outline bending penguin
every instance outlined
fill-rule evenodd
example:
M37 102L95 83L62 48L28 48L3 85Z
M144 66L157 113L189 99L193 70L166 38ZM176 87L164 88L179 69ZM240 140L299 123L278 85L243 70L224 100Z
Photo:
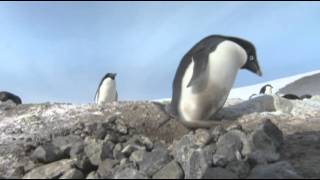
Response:
M114 73L107 73L103 78L100 83L97 90L95 97L95 103L97 104L101 104L116 101L118 100L118 94L116 88L116 84L115 80L116 74Z
M257 60L255 46L248 41L240 38L217 35L212 35L203 39L194 46L183 57L177 69L173 83L173 91L172 100L170 106L170 113L177 117L181 120L184 125L190 128L207 128L219 124L217 121L208 121L209 118L221 109L224 105L235 80L237 73L240 69L246 69L260 76L263 76Z
M21 104L22 104L21 98L19 97L18 96L6 91L1 91L0 94L0 100L1 102L5 102L9 100L13 101L16 105Z
M272 95L272 92L273 86L272 86L269 84L268 84L264 86L260 89L260 94Z

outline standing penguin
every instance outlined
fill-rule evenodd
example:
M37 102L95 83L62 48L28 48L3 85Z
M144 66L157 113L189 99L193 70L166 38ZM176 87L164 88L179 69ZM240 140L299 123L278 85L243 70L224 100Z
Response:
M272 92L273 86L272 86L269 84L268 84L264 86L260 89L260 94L272 95Z
M235 80L237 73L239 69L246 69L262 77L262 74L257 60L255 46L248 41L238 38L219 35L213 35L205 38L200 41L185 54L180 63L173 82L173 94L170 108L170 112L181 120L184 125L190 128L208 128L219 123L215 121L207 121L210 117L220 110L224 105Z
M114 73L107 73L103 78L100 83L95 96L95 103L100 104L106 103L114 101L117 101L118 97L118 96L116 88L116 84L115 80L116 74Z
M0 101L3 102L10 100L14 102L16 105L21 104L22 104L21 98L9 92L5 91L1 91L0 94Z

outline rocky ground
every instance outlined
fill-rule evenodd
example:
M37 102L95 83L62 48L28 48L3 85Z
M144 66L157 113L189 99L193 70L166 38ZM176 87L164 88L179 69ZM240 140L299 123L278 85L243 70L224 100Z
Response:
M320 178L320 131L320 97L302 100L288 100L275 96L261 96L248 101L233 99L229 100L224 108L213 119L219 121L222 125L206 129L188 130L175 119L166 113L162 104L150 102L116 102L101 106L95 105L51 104L28 104L16 106L10 103L0 104L0 177L5 178L58 178L62 179L77 178L81 179L104 178L118 179L123 178L185 179L246 178Z

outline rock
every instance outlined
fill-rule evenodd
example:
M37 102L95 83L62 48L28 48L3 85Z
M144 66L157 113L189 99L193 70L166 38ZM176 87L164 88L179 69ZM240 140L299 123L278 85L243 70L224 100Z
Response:
M115 145L111 142L104 142L102 147L101 156L100 155L101 159L102 160L107 159L111 159L115 158L113 156L113 150Z
M71 169L72 169L73 161L71 160L60 160L37 168L32 170L23 177L23 179L54 179L58 178L62 176Z
M126 125L121 121L118 119L116 122L116 128L117 132L121 133L119 134L124 134L124 135L128 134L128 129Z
M114 179L148 179L148 177L143 174L139 172L135 169L129 168L125 168L127 169L123 169L123 170L118 172L114 175Z
M229 163L226 168L228 170L234 173L240 178L244 178L248 176L250 172L250 167L249 163L248 163L244 161L234 161L230 163Z
M129 157L130 161L137 163L138 163L142 162L146 153L146 151L142 150L138 150L134 152L133 152L130 157L130 159Z
M131 154L135 151L139 150L143 150L143 151L147 149L143 146L141 146L134 144L128 144L130 145L126 145L121 152L125 157L130 157Z
M154 145L152 141L151 142L150 138L143 136L139 136L139 143L143 144L146 148L147 151L151 151L153 149Z
M238 130L232 130L225 134L220 137L217 143L217 150L213 157L213 163L214 165L223 167L227 165L230 162L237 160L242 160L242 156L244 156L248 154L250 150L249 144L247 139L246 134Z
M208 144L212 139L211 140L211 135L208 130L202 129L197 129L194 136L194 144L199 145L197 146L202 147Z
M71 147L77 143L82 141L81 137L73 135L69 135L71 136L64 136L66 137L61 136L54 139L53 139L52 143L55 147L60 148L61 151L67 156L69 156L71 148L73 148Z
M151 152L146 152L144 155L143 160L139 163L140 171L148 176L152 177L155 173L165 166L166 164L170 162L171 159L167 150L162 148L157 148L159 149L155 149Z
M211 132L211 136L214 142L217 142L220 136L221 136L226 133L228 132L220 125L218 126L216 126Z
M94 137L97 139L99 139L103 140L106 136L108 131L107 127L108 128L107 124L105 123L98 123L96 129L95 133L94 131Z
M34 161L28 161L24 166L24 172L26 173L30 171L31 170L43 165L43 164L32 162Z
M91 162L88 156L87 156L84 151L85 147L86 146L82 143L78 143L72 147L70 151L70 156L75 162L76 167L80 169L85 172L89 172L94 169L94 165Z
M120 135L112 131L109 131L105 137L104 140L106 142L110 141L111 142L115 143L115 144L119 142L119 139Z
M283 135L281 131L278 127L273 124L270 120L265 120L262 124L258 125L258 127L251 133L249 138L251 150L251 152L249 156L250 161L260 164L277 161L280 157L279 150L283 141Z
M86 178L87 179L100 179L101 177L97 174L98 173L94 171L90 173L89 173Z
M273 164L265 165L259 165L254 168L251 172L250 176L247 178L252 179L302 179L302 177L296 173L295 169L293 168L291 164L285 161L281 161Z
M111 159L105 159L105 160L101 162L97 171L97 172L101 178L108 179L112 178L114 171L114 169L113 169L118 163L119 162Z
M274 100L274 106L277 112L278 111L283 113L287 113L290 114L293 108L293 103L291 101L276 95L273 96Z
M183 179L184 177L184 173L182 169L179 164L175 161L172 161L164 167L153 176L153 179Z
M237 175L230 171L222 168L220 167L216 167L218 168L208 168L205 172L202 178L203 179L238 179Z
M33 160L38 161L44 163L48 163L53 162L59 160L60 160L67 157L61 149L51 144L46 144L48 145L40 146L35 150L31 156Z
M122 145L123 144L118 143L120 144L116 144L113 150L113 155L114 159L120 160L124 158L125 157L123 153L121 152L123 148Z
M85 178L84 174L80 171L76 169L70 169L69 171L65 172L65 174L58 179L83 179Z

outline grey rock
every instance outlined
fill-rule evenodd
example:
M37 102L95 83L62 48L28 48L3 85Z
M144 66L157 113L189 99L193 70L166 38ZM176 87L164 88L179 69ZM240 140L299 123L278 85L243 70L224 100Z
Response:
M283 113L287 113L290 114L292 110L294 107L293 103L289 100L276 95L273 96L274 100L274 106L277 112L278 111Z
M112 131L108 131L108 132L105 137L104 140L106 142L111 141L109 142L118 143L119 141L119 139L120 135Z
M169 163L171 159L170 158L169 153L167 149L159 148L158 149L154 149L152 152L148 152L144 154L143 160L139 163L140 171L147 175L151 177L152 176L158 171L162 168L168 163Z
M249 163L245 161L234 161L230 163L229 163L226 168L228 170L234 173L240 178L244 178L248 176L251 170L250 167Z
M251 152L249 156L250 160L254 163L262 164L270 162L274 162L280 159L280 157L279 150L283 142L283 135L281 131L278 127L273 124L270 120L266 120L256 128L250 135L249 141L250 141Z
M60 160L37 168L32 170L23 177L23 179L54 179L58 178L62 176L71 169L72 169L73 161L71 160Z
M141 150L145 150L147 149L143 146L141 146L134 144L128 144L130 145L126 145L121 152L125 157L130 157L130 156L134 151Z
M126 125L120 120L118 120L120 119L116 120L116 128L117 132L121 133L119 134L124 134L124 135L128 134L128 129Z
M64 136L66 137L61 136L54 139L53 139L52 143L55 147L60 148L60 149L65 155L69 155L70 153L70 151L73 145L75 145L77 143L82 141L81 137L73 135L68 135L70 136Z
M84 174L80 171L76 169L71 169L67 171L67 173L66 171L64 175L59 178L60 179L83 179L85 178Z
M93 140L92 140L85 146L84 150L86 155L89 157L91 164L95 165L93 166L97 166L105 159L112 159L113 157L113 150L114 144L111 142L105 142L98 140L99 141Z
M250 176L249 175L248 179L302 179L302 178L295 170L290 163L289 163L285 161L281 161L273 164L265 165L259 165L252 169Z
M67 157L64 153L64 152L60 150L61 149L51 144L47 144L47 145L40 146L35 150L31 156L33 160L38 161L44 163L48 163L53 162L59 160L60 160Z
M91 162L88 156L87 156L84 151L85 147L86 146L82 143L78 143L72 147L70 151L70 157L75 161L74 163L76 167L84 171L85 172L90 172L93 168L94 170L94 166Z
M218 168L208 168L205 172L202 178L203 179L238 179L237 175L230 171L220 167L216 167Z
M123 153L121 152L123 148L122 144L118 143L120 144L116 144L113 150L113 155L114 159L120 160L124 158L125 157Z
M216 126L211 132L211 136L213 140L213 141L217 142L219 138L219 137L228 132L220 125L218 126Z
M198 147L202 147L208 144L212 139L211 135L208 130L202 129L197 129L194 136L194 144L200 146Z
M101 160L108 159L112 159L113 157L113 150L115 145L111 142L104 142L102 148L101 157L100 155L101 159Z
M100 177L109 179L112 178L114 171L114 169L113 169L118 163L119 162L111 159L107 159L101 162L97 171L97 173L98 173Z
M175 161L172 161L164 167L153 176L153 179L183 179L184 177L184 173L182 169L179 164Z
M98 173L94 171L90 173L89 173L86 178L87 179L100 179L101 178L98 174Z
M213 163L214 165L223 167L227 165L230 162L237 160L242 160L242 156L243 156L247 155L250 151L249 142L248 142L246 134L238 130L232 130L225 134L220 137L217 143L217 150L213 157Z
M149 178L145 175L139 172L135 169L129 168L125 168L127 169L124 169L118 172L114 175L114 179L147 179Z
M94 137L97 139L99 139L103 140L106 136L108 131L108 127L106 123L98 123L96 129L94 133Z
M136 150L138 151L134 151L131 155L129 159L130 159L130 161L137 163L138 163L142 162L146 153L146 151L142 150Z

